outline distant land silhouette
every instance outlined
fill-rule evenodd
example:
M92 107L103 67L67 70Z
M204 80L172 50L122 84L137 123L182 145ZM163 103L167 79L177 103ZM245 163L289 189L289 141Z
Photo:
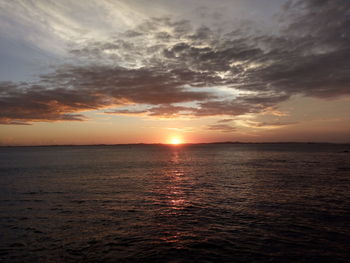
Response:
M0 147L76 147L85 147L108 146L112 147L116 146L167 146L176 147L190 145L209 145L232 144L306 144L329 145L350 145L350 142L343 143L325 142L292 142L294 141L288 142L251 142L229 141L219 141L217 142L195 143L183 143L179 145L174 145L166 143L129 143L107 144L61 144L27 145L0 145ZM348 150L344 152L349 152Z

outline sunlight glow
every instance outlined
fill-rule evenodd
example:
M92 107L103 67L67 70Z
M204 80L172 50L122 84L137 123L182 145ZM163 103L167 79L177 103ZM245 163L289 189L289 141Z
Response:
M180 139L182 138L176 137L172 137L169 142L169 144L176 145L182 144L184 142Z

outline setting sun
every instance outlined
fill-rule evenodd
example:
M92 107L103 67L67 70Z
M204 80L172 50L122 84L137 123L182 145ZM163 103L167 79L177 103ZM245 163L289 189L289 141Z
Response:
M171 138L169 143L173 145L178 145L183 143L183 141L178 137L173 137Z

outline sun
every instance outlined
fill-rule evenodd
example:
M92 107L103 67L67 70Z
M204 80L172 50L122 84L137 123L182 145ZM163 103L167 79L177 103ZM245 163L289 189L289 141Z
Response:
M169 144L176 145L182 144L183 142L181 138L177 137L172 137L169 142Z

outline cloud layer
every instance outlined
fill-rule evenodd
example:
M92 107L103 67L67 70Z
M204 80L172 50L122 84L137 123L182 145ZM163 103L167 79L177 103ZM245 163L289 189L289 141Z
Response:
M102 110L110 114L141 114L166 117L189 116L234 116L260 112L272 107L296 94L324 98L331 98L350 94L350 2L337 0L288 1L280 14L282 26L278 33L264 34L249 30L215 30L207 26L196 27L188 20L174 20L168 17L150 19L131 30L111 36L109 40L87 41L74 47L69 51L73 58L72 63L59 66L51 73L40 76L40 80L35 83L22 83L4 82L0 83L0 124L24 124L36 121L69 121L84 120L83 111ZM214 124L211 129L234 130L222 124Z

